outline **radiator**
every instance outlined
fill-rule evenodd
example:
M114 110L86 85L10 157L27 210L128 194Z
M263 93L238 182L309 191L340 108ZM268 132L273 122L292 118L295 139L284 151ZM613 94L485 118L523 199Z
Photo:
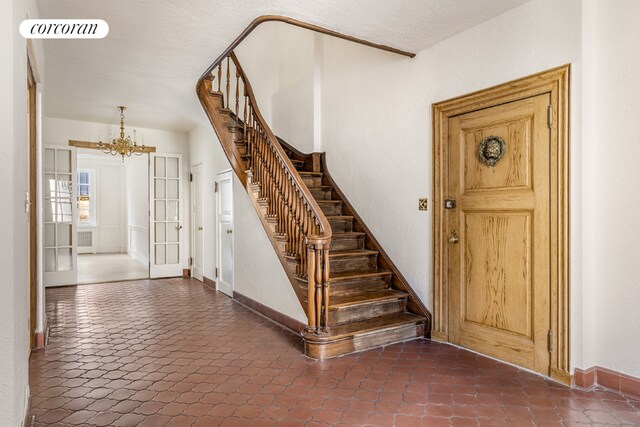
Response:
M78 253L96 253L95 242L95 230L84 230L82 231L78 231L77 236L78 237L77 241Z

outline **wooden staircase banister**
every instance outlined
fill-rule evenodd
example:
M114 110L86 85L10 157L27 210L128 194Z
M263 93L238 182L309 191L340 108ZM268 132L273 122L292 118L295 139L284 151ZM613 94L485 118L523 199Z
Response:
M255 204L257 209L264 208L263 224L275 239L280 238L284 243L285 256L298 261L295 274L307 281L307 293L305 297L298 296L308 316L307 333L323 334L328 332L329 300L329 280L330 270L329 255L332 233L329 222L260 112L252 87L236 55L232 50L228 56L219 58L209 69L211 74L199 80L196 89L199 98L210 120L234 171L246 188L253 186L259 189L259 197ZM230 60L235 69L235 103L232 103L232 77ZM218 77L218 90L214 91L214 79ZM240 99L241 92L244 98L242 113ZM221 81L226 74L226 85ZM226 60L226 73L222 72Z

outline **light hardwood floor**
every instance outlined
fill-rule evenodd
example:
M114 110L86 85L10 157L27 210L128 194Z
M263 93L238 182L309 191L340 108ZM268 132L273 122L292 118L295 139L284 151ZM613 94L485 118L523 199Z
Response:
M149 273L148 266L141 263L127 254L78 254L78 283L81 284L106 282L122 280L144 279L149 277Z

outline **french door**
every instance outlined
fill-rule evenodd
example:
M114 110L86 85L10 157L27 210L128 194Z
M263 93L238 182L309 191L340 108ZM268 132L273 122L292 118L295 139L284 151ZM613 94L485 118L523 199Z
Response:
M183 250L182 209L182 173L181 168L182 160L181 155L157 154L151 154L150 183L150 202L151 228L149 235L150 239L150 278L182 276L183 260Z
M44 280L45 286L77 284L77 252L76 207L77 203L76 194L76 156L75 147L67 147L47 146L44 150L43 210L44 218Z

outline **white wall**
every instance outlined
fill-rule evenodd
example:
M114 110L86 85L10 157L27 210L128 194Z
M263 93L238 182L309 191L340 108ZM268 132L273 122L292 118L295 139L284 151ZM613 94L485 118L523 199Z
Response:
M3 296L0 300L0 420L8 426L20 426L25 417L29 392L28 379L29 338L28 253L27 215L24 207L28 181L27 138L27 41L18 35L18 24L28 16L33 18L37 17L37 9L34 1L13 0L3 2L0 6L0 79L3 83L0 87L0 131L2 138L0 145L0 178L3 182L1 193L4 201L0 206L0 214L3 219L0 229L0 238L3 244L0 250L0 292ZM35 61L38 68L40 80L44 75L44 56L41 43L34 43Z
M148 262L148 228L148 166L148 155L137 157L125 158L125 168L127 175L124 180L127 184L125 196L127 210L122 210L125 214L127 228L125 238L132 236L130 241L125 245L127 252L143 263ZM187 133L127 126L127 131L136 129L139 135L144 135L144 144L156 147L159 154L181 154L182 158L182 204L183 246L181 252L181 258L182 268L188 268L188 263L190 248L190 218L189 214L190 204L190 184L189 180L190 152ZM69 140L78 140L97 141L100 137L105 138L108 133L116 130L116 125L46 117L44 121L44 143L54 145L67 145Z
M92 186L95 196L93 200L95 204L95 226L78 225L78 231L94 230L95 234L96 253L118 253L125 252L126 246L126 214L125 167L119 158L104 155L91 150L85 150L79 149L77 156L77 170L87 170L92 172L94 182ZM147 211L144 207L143 213Z
M595 316L596 344L595 357L598 365L640 377L640 311L637 306L640 299L640 282L636 268L640 254L640 230L637 224L640 213L640 202L637 189L640 178L637 165L640 154L639 136L640 132L640 56L637 51L640 44L640 29L638 25L640 14L640 2L629 0L612 2L598 1L593 4L594 31L597 36L589 50L594 56L592 63L596 81L593 106L594 120L589 121L593 152L583 172L593 178L582 187L592 202L589 206L592 216L584 237L590 244L586 246L584 283L595 290Z
M141 156L127 159L125 166L125 175L126 245L126 252L137 260L146 265L149 261L149 219L148 215L149 205L149 160L148 156ZM184 166L188 165L183 160Z
M238 46L235 51L254 91L261 112L274 133L304 152L312 152L314 147L314 83L317 77L314 73L315 48L314 33L291 25L274 22L269 22L261 25Z

